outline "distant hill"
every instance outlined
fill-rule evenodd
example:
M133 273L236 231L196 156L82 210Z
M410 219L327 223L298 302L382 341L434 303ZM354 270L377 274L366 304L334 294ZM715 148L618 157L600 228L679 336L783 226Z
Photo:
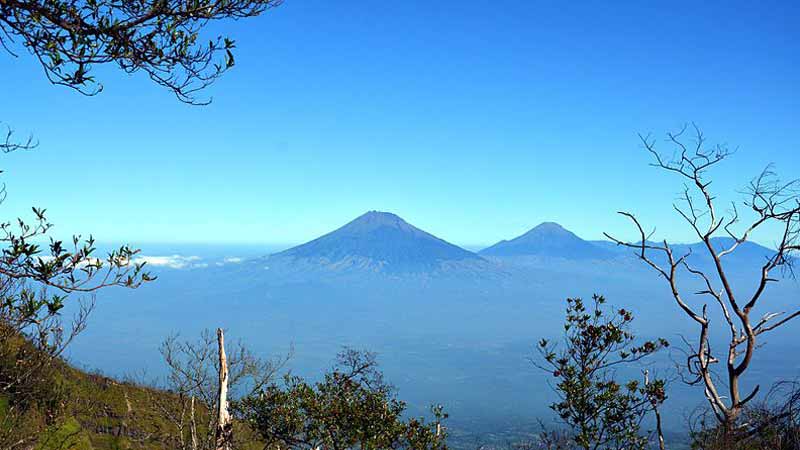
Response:
M397 215L388 212L370 211L332 232L306 243L272 255L268 258L272 263L290 260L295 263L324 266L330 269L361 269L370 271L398 273L403 272L425 272L438 269L447 264L457 263L484 262L482 258L474 253L447 242L408 223Z
M738 269L745 268L758 268L769 258L775 254L775 250L769 248L753 242L748 241L740 244L735 251L723 257L723 262ZM691 252L688 262L695 264L709 265L713 262L703 242L698 242L689 244L675 243L669 243L676 258ZM594 245L617 254L635 257L637 253L637 249L615 244L609 241L590 241ZM731 248L735 242L731 237L716 237L711 239L712 245L717 252ZM657 250L647 250L648 254L654 261L665 263L663 253ZM662 246L663 242L652 242L651 245Z
M503 240L479 252L481 256L505 257L533 256L582 260L591 259L605 259L612 258L617 254L608 249L584 240L555 222L545 222L535 227L522 235L510 240Z

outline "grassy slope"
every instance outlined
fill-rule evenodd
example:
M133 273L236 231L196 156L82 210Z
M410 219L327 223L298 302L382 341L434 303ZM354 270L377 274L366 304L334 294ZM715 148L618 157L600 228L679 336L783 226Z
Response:
M49 375L44 387L48 391L59 394L61 411L56 418L46 419L43 409L35 406L29 409L24 418L15 425L26 435L38 435L34 448L38 450L111 450L123 449L172 450L179 447L175 439L176 429L164 413L164 407L177 408L180 400L175 394L84 372L59 361ZM202 424L207 422L209 410L198 403L197 414L198 433L201 437L205 431ZM7 426L3 423L13 399L0 396L0 427ZM249 431L237 426L237 442L248 441ZM254 440L251 448L260 448ZM5 368L0 363L0 372ZM247 449L247 444L239 447Z

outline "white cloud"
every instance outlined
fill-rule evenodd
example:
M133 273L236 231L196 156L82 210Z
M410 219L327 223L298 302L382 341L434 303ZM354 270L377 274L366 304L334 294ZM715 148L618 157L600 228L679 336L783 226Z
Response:
M134 258L133 263L145 263L148 265L159 267L166 267L174 269L179 269L199 267L207 267L207 264L198 262L202 259L198 256L184 256L180 255L162 256L143 256L145 255Z
M231 264L235 264L240 263L244 261L244 258L238 257L227 257L222 261L225 263Z

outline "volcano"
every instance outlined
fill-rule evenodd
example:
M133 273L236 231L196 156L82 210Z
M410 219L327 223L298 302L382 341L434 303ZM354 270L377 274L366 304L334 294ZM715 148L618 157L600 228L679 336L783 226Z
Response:
M435 270L447 264L467 262L483 262L479 255L447 242L410 224L395 214L377 211L369 211L338 229L304 244L289 249L271 256L273 260L288 260L326 266L330 268L351 269L358 268L372 271L391 272L423 272Z
M614 252L591 243L580 238L573 233L554 222L544 222L525 233L513 239L501 241L479 252L482 256L501 257L508 257L531 256L570 259L575 260L598 259L607 259L615 256Z

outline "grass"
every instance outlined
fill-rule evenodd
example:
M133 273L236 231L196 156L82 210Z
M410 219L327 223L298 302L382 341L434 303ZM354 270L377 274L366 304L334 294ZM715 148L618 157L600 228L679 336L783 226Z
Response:
M8 448L25 438L26 444L20 447L41 450L171 450L180 448L177 427L171 417L179 417L183 399L174 393L79 370L58 359L43 376L35 379L18 391L0 393L0 448ZM26 347L25 342L0 341L0 378L13 373ZM250 432L240 424L236 424L237 439L242 449L261 448ZM199 436L207 436L209 409L198 402L195 409ZM188 441L188 430L184 436Z
M94 450L89 435L75 418L69 418L62 423L51 427L39 439L35 450Z

